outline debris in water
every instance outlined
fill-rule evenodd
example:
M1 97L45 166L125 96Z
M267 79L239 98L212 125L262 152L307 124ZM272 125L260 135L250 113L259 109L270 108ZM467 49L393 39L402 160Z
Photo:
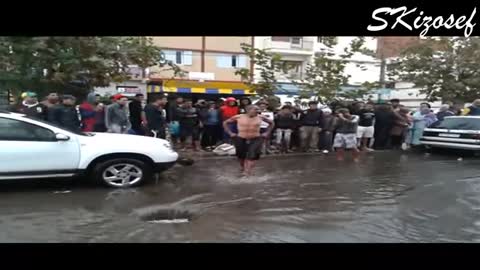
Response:
M166 219L162 220L152 220L148 221L148 223L163 224L170 224L175 223L173 224L184 223L188 223L189 221L189 219Z
M155 209L145 209L139 213L141 220L151 223L165 223L163 224L172 223L184 223L189 222L192 218L193 214L188 211L183 209L169 208L162 208Z
M64 194L71 193L71 191L70 190L66 190L64 191L55 191L54 194Z

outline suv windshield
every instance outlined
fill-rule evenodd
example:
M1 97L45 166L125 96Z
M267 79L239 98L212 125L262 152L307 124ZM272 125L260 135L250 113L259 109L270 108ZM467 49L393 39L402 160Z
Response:
M439 125L434 128L446 129L450 129L469 130L480 130L480 118L454 118L446 117Z
M64 130L68 132L73 133L77 135L86 136L92 136L95 134L80 132L81 131L76 131L70 130L50 122L40 119L32 117L26 116L27 115L23 116L23 117L40 122L57 128L60 129Z

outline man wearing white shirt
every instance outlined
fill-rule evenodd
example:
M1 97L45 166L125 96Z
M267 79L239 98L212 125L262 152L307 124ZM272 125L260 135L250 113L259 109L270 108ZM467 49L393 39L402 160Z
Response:
M268 110L268 104L265 102L261 102L257 105L259 105L260 111L261 116L270 120L273 122L274 120L274 113ZM269 153L270 139L270 137L269 137L265 139L264 144L262 148L265 154ZM260 131L263 135L268 128L270 124L268 122L262 121L262 122L260 126Z

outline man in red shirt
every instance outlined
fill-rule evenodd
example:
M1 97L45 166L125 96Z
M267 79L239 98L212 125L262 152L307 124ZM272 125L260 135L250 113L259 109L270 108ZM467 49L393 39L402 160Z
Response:
M225 121L229 119L234 116L239 114L239 108L237 105L236 99L232 97L230 97L225 100L225 105L221 106L220 111L222 121ZM229 123L229 127L230 129L233 133L237 133L237 127L235 122L233 123ZM225 130L224 133L224 142L230 142L230 135Z
M94 132L94 128L95 124L97 110L96 109L97 97L94 92L92 92L87 95L87 99L79 106L79 109L81 117L82 127L82 131L87 132Z

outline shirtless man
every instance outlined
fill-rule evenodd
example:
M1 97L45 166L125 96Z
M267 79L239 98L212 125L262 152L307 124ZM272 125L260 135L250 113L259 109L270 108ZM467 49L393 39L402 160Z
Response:
M274 126L273 121L260 115L258 106L251 105L246 107L246 114L240 114L232 117L224 122L223 126L225 130L233 139L238 159L239 159L242 171L246 176L251 175L256 160L260 158L263 142L268 137ZM270 124L263 134L260 133L260 128L262 121ZM237 122L238 130L238 134L235 134L230 128L229 124Z

